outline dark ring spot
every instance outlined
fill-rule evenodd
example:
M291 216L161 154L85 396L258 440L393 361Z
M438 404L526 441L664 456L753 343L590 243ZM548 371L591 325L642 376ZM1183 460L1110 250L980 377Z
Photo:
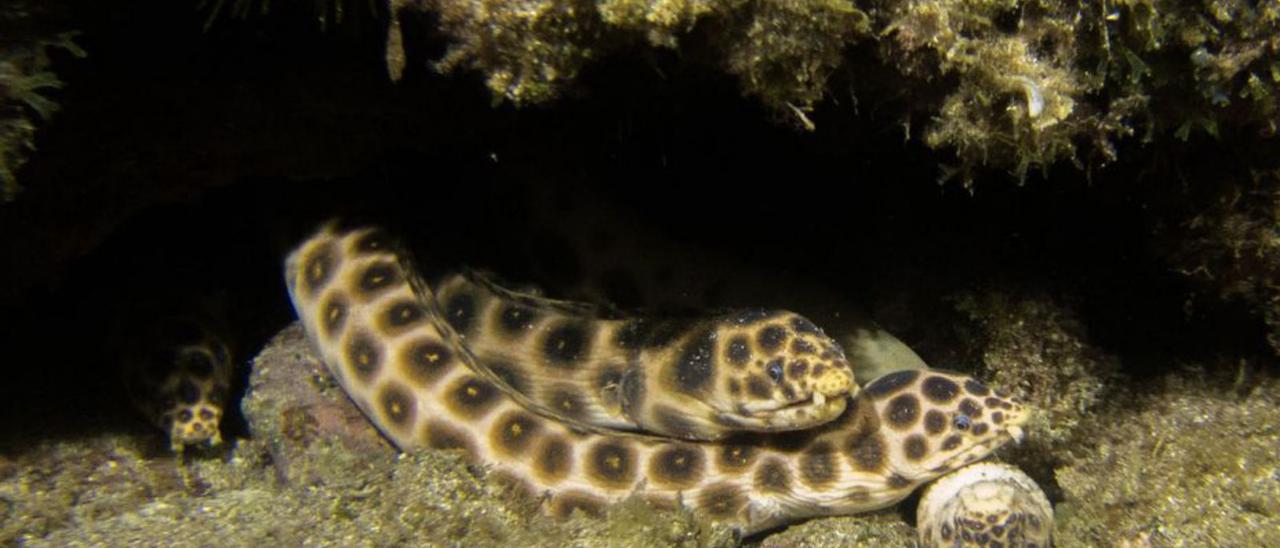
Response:
M524 454L531 444L537 438L542 426L536 417L523 411L512 411L503 416L495 425L493 444L500 454L513 458Z
M915 462L920 460L924 457L928 450L926 441L922 436L915 434L908 437L904 442L904 453L908 460Z
M383 323L385 330L393 334L398 334L419 323L426 320L426 311L415 301L411 299L398 300L387 308L383 317Z
M323 316L322 317L323 335L327 338L333 338L339 333L343 326L347 317L348 305L345 297L339 292L330 292L321 308Z
M932 435L937 435L945 431L947 424L947 419L945 414L935 409L932 409L925 414L924 426L927 434Z
M889 424L896 429L903 430L913 427L919 418L920 412L920 404L916 396L908 393L894 397L889 403L886 410L886 419Z
M387 262L376 262L365 268L359 278L358 287L364 297L369 298L375 296L400 282L399 272L394 264Z
M404 354L401 359L402 363L402 368L407 377L419 386L429 386L445 374L453 366L453 359L451 351L445 346L439 342L431 339L421 339L405 347Z
M635 466L633 452L624 442L606 439L597 443L588 450L588 469L594 479L608 487L617 488L625 488L631 485L635 471Z
M774 352L779 348L786 338L787 333L781 326L771 325L761 330L758 335L757 340L761 348L767 352Z
M887 374L877 378L864 388L863 392L878 399L889 396L910 385L917 379L920 373L916 370L903 370Z
M408 390L395 383L388 383L382 390L379 396L379 405L388 422L398 430L402 430L411 425L416 413L416 405L413 397Z
M532 330L539 315L534 309L519 304L511 303L507 303L503 308L500 314L500 319L499 324L507 335L516 336L521 336Z
M450 408L463 417L474 420L481 418L489 412L500 400L500 392L490 383L482 379L472 376L467 376L458 382L454 386L449 392L449 398Z
M969 378L964 384L965 390L975 396L984 397L990 394L989 388L975 380Z
M715 344L714 332L707 331L695 335L691 341L687 343L678 358L674 366L675 387L682 392L688 394L701 394L710 389L714 380L715 369L713 359Z
M829 442L817 442L801 456L800 463L801 476L805 483L811 487L817 489L824 488L834 481L837 472L834 458L835 450Z
M377 375L382 363L382 354L374 339L366 333L357 331L350 339L347 345L346 358L353 376L363 382L368 383Z
M751 354L748 340L744 335L739 335L732 338L729 343L726 355L729 363L736 366L744 366L748 361Z
M700 448L689 445L672 445L659 450L650 460L650 476L659 484L669 488L682 489L692 486L701 478L706 463L704 453Z
M757 469L754 480L762 492L778 494L789 494L791 490L791 480L786 461L774 456L764 463Z
M926 398L935 403L941 404L945 404L949 403L956 398L961 388L956 383L949 379L938 376L930 376L923 381L921 388Z
M543 345L543 352L547 362L554 366L570 369L575 367L587 349L587 335L585 326L577 323L565 323L556 327L548 333Z

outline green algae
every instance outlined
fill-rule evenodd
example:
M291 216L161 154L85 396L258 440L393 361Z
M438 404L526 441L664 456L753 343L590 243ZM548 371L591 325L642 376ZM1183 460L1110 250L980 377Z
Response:
M1052 1L985 1L852 2L837 0L618 0L596 3L555 0L496 3L471 0L432 0L426 7L441 14L441 26L453 43L437 68L447 71L465 67L483 73L494 96L520 105L544 103L560 97L586 65L613 53L645 45L680 50L689 59L713 59L712 64L737 77L743 92L810 131L822 122L809 115L816 105L831 98L833 75L888 74L888 80L861 84L855 91L876 100L911 98L892 103L909 136L954 156L954 165L942 169L942 180L957 179L968 187L983 170L1003 169L1020 180L1065 160L1087 171L1119 160L1118 142L1140 133L1142 140L1186 139L1198 130L1216 136L1232 127L1274 136L1280 84L1280 7L1227 0L1190 5L1178 2L1136 1L1099 5ZM911 133L912 122L922 119L922 131Z
M455 37L455 42L436 66L446 72L463 67L483 71L488 87L494 95L519 105L546 102L556 98L567 82L572 82L586 63L596 57L605 46L603 41L609 39L592 3L579 0L558 0L503 2L473 2L446 0L434 0L429 6L440 15L441 29Z
M21 189L16 173L35 149L35 136L40 125L48 122L59 108L58 104L47 95L63 86L63 82L53 70L50 52L56 50L64 51L78 57L87 55L74 41L75 33L69 30L50 31L48 19L54 19L50 12L56 11L58 7L19 0L0 9L0 199L11 202Z
M399 80L405 57L399 22L404 14L432 13L450 44L434 67L443 73L465 70L481 73L495 101L525 106L551 103L578 87L582 70L613 55L653 48L677 52L682 60L735 76L744 95L756 98L780 119L812 132L826 121L814 111L820 104L844 100L875 102L883 118L904 126L907 136L949 156L939 178L972 187L977 177L993 170L1008 172L1019 181L1065 162L1089 173L1121 160L1119 143L1136 138L1145 143L1252 132L1265 138L1276 137L1280 98L1280 10L1275 3L1220 0L1189 4L1167 0L1129 0L1107 4L1015 0L886 2L882 0L524 0L506 3L481 0L391 1L386 58L392 80ZM321 24L363 8L358 1L313 0L314 11ZM268 9L272 3L258 0L215 0L210 11L239 14Z
M1234 379L1194 371L1169 375L1134 397L1114 398L1088 420L1088 431L1055 476L1065 495L1057 510L1057 539L1061 545L1171 545L1260 546L1280 544L1280 420L1280 384L1274 379Z
M463 454L451 451L425 451L403 454L366 447L354 450L339 437L314 438L291 447L297 451L282 460L279 444L295 437L267 429L284 425L262 420L285 407L258 402L253 413L254 438L233 440L221 451L190 452L180 459L164 451L161 434L130 431L97 435L83 440L57 440L12 446L0 463L0 500L7 502L0 542L39 546L144 545L160 540L173 545L252 545L275 542L290 545L567 546L729 546L737 542L729 529L704 523L686 511L659 510L638 499L610 508L603 519L580 515L561 522L542 516L537 501L487 478L485 470L468 464ZM300 362L315 359L295 324L257 359L260 369L276 369L280 379L299 383L284 376ZM286 392L259 387L258 399L264 393L277 397ZM339 398L354 409L339 392L321 396ZM358 428L374 431L366 420Z
M323 417L298 433L290 409L329 400L354 408L329 380L299 366L319 363L295 323L258 356L245 407L254 437L232 440L223 450L195 451L177 459L166 451L162 433L106 427L86 439L14 441L0 457L0 541L36 546L148 543L160 539L181 545L284 543L361 545L416 544L430 545L631 546L731 546L738 542L728 530L705 523L688 512L657 509L638 499L614 506L601 517L579 515L562 522L543 517L536 501L512 490L449 450L395 454L366 421L344 425L374 436L375 444L351 444L327 428ZM965 296L957 305L973 317L982 336L972 338L988 372L1048 411L1054 424L1032 424L1024 446L1005 453L1056 494L1059 545L1107 545L1144 540L1160 544L1263 544L1277 541L1280 459L1280 384L1243 365L1239 377L1178 372L1141 391L1110 372L1115 359L1093 347L1071 308L1046 297L1007 292ZM864 515L814 519L751 540L766 546L912 546L913 528L893 509ZM320 399L289 401L298 388ZM1068 396L1055 399L1049 390L1065 390Z

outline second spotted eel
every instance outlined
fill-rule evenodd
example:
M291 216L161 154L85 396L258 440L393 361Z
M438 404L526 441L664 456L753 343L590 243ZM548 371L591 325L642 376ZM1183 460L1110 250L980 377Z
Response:
M504 289L478 273L448 274L424 291L434 295L441 313L476 358L475 363L530 402L525 405L551 417L601 428L641 432L692 440L714 440L738 431L787 431L812 427L833 420L845 410L848 394L856 388L851 368L838 344L805 317L783 310L744 309L703 316L667 316L625 314L580 303L554 300Z
M718 441L694 442L575 428L531 410L476 370L467 350L454 347L458 334L441 332L449 326L420 314L400 314L397 307L417 301L409 264L389 246L362 245L370 229L340 230L328 225L297 247L286 260L286 279L292 301L310 339L341 386L384 435L404 451L425 447L460 449L498 476L543 500L547 513L564 516L578 509L590 512L635 495L665 507L684 506L747 534L808 517L861 513L897 503L921 484L984 457L1008 441L1021 438L1028 409L967 376L939 371L901 371L876 379L859 392L836 420L807 430L769 434L741 434Z

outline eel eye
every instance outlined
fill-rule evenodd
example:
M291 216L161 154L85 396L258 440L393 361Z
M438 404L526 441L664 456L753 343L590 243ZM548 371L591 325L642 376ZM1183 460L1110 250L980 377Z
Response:
M969 416L961 414L957 415L953 418L953 424L956 429L963 431L968 430L970 426L971 420Z
M781 382L783 375L783 366L780 360L771 361L766 368L766 372L771 380L775 383Z

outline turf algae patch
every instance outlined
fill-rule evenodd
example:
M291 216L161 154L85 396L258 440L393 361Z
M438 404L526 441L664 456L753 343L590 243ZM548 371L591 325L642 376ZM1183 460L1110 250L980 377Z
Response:
M355 407L332 379L312 350L299 326L295 325L280 332L255 359L242 409L251 426L254 438L267 449L279 481L295 484L311 484L325 481L324 474L331 472L327 466L317 466L319 457L361 460L371 464L389 464L396 458L396 451Z
M157 439L154 448L139 440L147 437L112 432L105 427L102 434L79 439L57 440L24 440L19 443L6 442L0 453L0 545L35 544L47 535L73 527L77 524L109 519L127 509L139 507L152 500L186 496L187 492L198 490L205 482L199 473L183 475L171 458L150 458L150 454L164 454Z
M1194 371L1169 375L1140 396L1112 399L1082 427L1089 433L1070 454L1068 463L1056 471L1065 499L1057 506L1058 526L1055 540L1062 546L1108 545L1155 546L1272 546L1280 544L1280 427L1280 383L1275 379L1241 379L1206 375Z
M759 545L763 548L782 548L802 546L871 546L900 547L911 546L916 533L899 515L889 511L851 517L842 517L814 520L793 526L785 530L762 539Z
M160 539L179 545L282 545L643 546L730 546L735 541L727 530L707 526L690 515L655 509L642 501L633 501L610 510L604 519L576 516L566 521L549 520L537 511L536 501L517 493L451 451L425 451L409 454L386 454L377 444L366 445L356 425L332 418L345 416L338 410L325 411L313 422L279 418L289 403L263 401L313 390L322 394L303 401L316 406L325 399L330 381L307 376L309 346L296 325L283 331L258 357L245 406L254 438L229 441L227 453L208 453L178 462L158 447L147 450L134 434L107 434L84 441L53 441L3 453L0 463L0 511L4 511L0 541L37 546L149 545ZM262 384L268 381L288 382L304 388L287 389ZM298 378L277 373L290 370L301 373ZM312 425L295 433L299 422Z
M992 385L1006 387L1039 411L1028 427L1028 440L1024 449L1043 456L1060 455L1078 433L1081 423L1103 400L1110 385L1118 380L1119 360L1093 346L1083 325L1073 310L1046 296L987 291L959 296L954 301L957 308L976 323L978 347L983 368Z
M1220 176L1215 185L1204 185L1207 195L1188 197L1198 204L1166 238L1165 247L1172 249L1168 259L1175 269L1222 300L1243 302L1263 321L1267 329L1267 340L1274 354L1280 355L1280 168L1267 170L1254 170L1247 176L1234 180ZM1195 302L1194 294L1188 302Z

